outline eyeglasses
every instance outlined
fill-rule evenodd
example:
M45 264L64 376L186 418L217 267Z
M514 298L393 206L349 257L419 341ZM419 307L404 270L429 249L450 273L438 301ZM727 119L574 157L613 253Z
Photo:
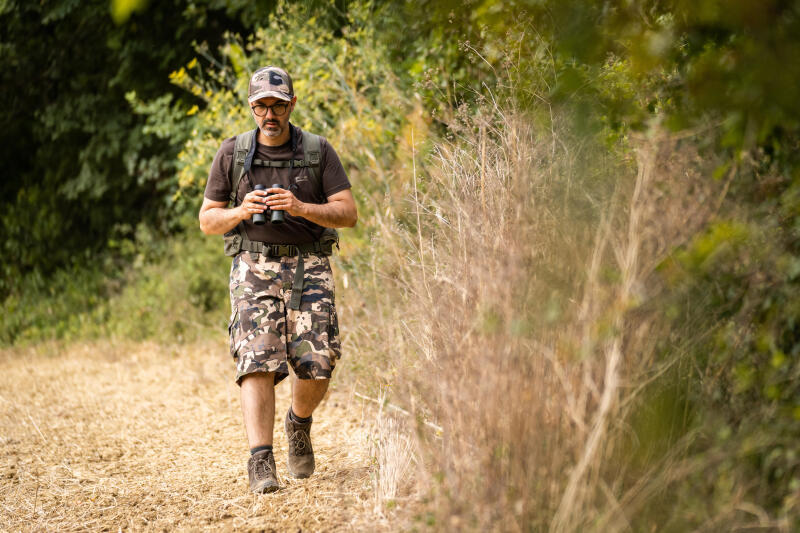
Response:
M251 107L252 110L256 116L261 117L265 117L270 108L275 116L280 116L284 115L288 107L288 103L282 102L280 103L276 103L270 106L265 105L261 104L257 104Z

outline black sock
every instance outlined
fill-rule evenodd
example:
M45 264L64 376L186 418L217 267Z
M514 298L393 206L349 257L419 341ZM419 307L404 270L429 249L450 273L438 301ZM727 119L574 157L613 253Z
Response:
M298 416L294 413L293 409L290 408L290 417L294 422L302 424L308 423L312 421L312 417L311 416L304 418Z
M261 451L267 450L271 452L273 448L272 445L263 445L250 449L251 456Z

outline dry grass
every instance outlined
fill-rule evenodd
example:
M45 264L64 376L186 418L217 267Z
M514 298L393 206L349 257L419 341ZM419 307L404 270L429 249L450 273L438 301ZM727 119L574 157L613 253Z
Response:
M374 479L374 512L379 516L385 516L398 505L398 501L409 501L414 502L419 496L415 482L414 469L415 455L413 451L413 442L404 425L404 421L392 416L384 416L381 408L370 438L371 448L371 455L375 460L377 466Z
M364 353L386 354L393 402L401 403L418 423L414 436L420 474L432 503L427 523L438 530L461 529L503 531L622 531L631 529L630 519L647 504L647 497L666 488L678 470L654 475L666 463L654 464L646 479L637 479L620 459L621 435L631 435L625 419L643 385L665 371L672 361L654 363L654 351L662 323L644 304L658 295L650 277L661 259L712 217L722 187L706 179L715 162L701 159L691 144L663 135L636 139L628 160L577 139L558 138L558 124L546 135L521 115L488 106L452 122L453 141L438 141L422 175L413 164L408 209L403 220L377 213L375 280L361 282L374 308L365 312L382 336L357 329L350 340ZM441 436L429 428L431 424L442 426Z
M0 353L0 531L143 530L368 531L389 529L391 515L384 507L375 514L375 481L380 463L369 453L376 440L369 432L383 423L371 405L353 397L352 391L334 386L316 414L312 436L319 470L308 480L293 480L285 475L286 442L282 431L276 430L276 460L283 490L259 498L248 492L246 466L248 454L240 412L238 390L232 379L232 368L224 345L214 343L176 347L142 344L99 343L60 348L57 344ZM282 428L282 417L289 404L289 386L278 386L277 428Z

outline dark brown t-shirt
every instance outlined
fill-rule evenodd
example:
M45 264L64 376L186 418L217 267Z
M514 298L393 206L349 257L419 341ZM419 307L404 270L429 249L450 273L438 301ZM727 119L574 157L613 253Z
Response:
M244 197L257 183L269 187L273 184L278 184L291 190L300 201L319 204L326 202L329 196L351 187L345 171L337 154L325 138L321 136L320 143L321 159L319 169L318 186L315 191L308 168L282 168L254 166L242 178L238 187L236 205L240 205ZM243 222L249 240L278 244L301 244L318 240L325 228L301 217L294 217L285 212L285 224L275 225L268 223L258 227L249 220ZM212 163L204 195L211 201L228 202L230 194L235 136L224 140ZM291 139L282 146L272 147L257 143L254 159L271 160L302 159L304 154L301 129L291 125ZM293 153L293 143L296 147Z

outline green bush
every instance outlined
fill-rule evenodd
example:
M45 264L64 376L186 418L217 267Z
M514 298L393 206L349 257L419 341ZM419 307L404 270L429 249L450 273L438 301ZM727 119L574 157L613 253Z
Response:
M111 336L136 340L151 339L168 342L178 342L220 332L228 315L227 280L230 259L222 254L221 238L204 237L195 227L166 240L158 240L140 227L137 241L125 241L117 245L125 261L96 261L91 269L75 267L61 270L40 284L44 289L27 288L24 280L19 285L25 289L12 293L4 302L5 315L0 330L0 343L7 345L53 340L77 340Z

